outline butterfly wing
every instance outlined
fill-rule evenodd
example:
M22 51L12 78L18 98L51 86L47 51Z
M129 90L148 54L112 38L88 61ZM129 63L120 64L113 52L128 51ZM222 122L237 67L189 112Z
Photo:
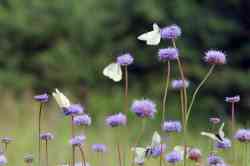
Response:
M137 37L138 40L146 41L146 44L149 45L157 45L159 44L161 39L160 30L159 26L157 24L153 24L153 31L147 32Z
M214 139L212 140L218 141L218 139L215 134L207 132L201 132L201 135L209 137L210 139Z
M104 68L103 73L103 75L111 79L116 82L119 82L122 78L122 73L121 66L118 64L116 63L112 63L110 64Z
M133 150L135 155L134 162L138 164L143 164L145 160L146 154L147 149L140 147L134 147L136 148L132 148L132 152Z
M160 146L161 142L161 138L157 131L155 131L152 138L151 148L157 147Z
M224 123L222 123L219 129L219 132L218 133L221 139L224 139L225 135L224 130L223 132L224 127Z

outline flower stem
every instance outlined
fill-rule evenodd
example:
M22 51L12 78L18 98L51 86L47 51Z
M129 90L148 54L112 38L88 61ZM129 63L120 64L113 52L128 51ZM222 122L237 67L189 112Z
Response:
M165 118L166 106L166 102L168 91L169 84L170 78L170 66L171 68L170 64L170 60L169 62L168 60L167 67L166 74L167 72L166 77L166 81L164 95L162 105L163 110L162 113L162 123L164 122Z
M80 154L81 152L82 162L82 166L86 166L86 160L83 148L80 146L79 145Z
M38 119L38 160L39 164L38 165L40 166L41 160L41 141L40 137L41 131L41 123L42 113L43 107L43 103L40 104Z
M121 151L120 148L120 144L118 142L117 144L117 148L118 158L118 162L119 166L122 166Z
M124 96L124 113L127 113L128 111L128 69L126 64L124 71L125 69L125 81Z
M232 135L231 133L232 141L232 147L233 161L234 159L235 154L234 149L235 149L234 145L234 141L233 136L235 129L235 104L236 103L232 102L231 107L231 124L232 122L231 127L231 131Z
M76 146L72 145L72 165L75 166L75 147ZM74 127L73 120L74 118L72 114L71 119L71 133L72 139L74 136Z
M49 166L48 161L48 141L46 139L45 144L45 154L46 166Z
M189 106L187 112L186 123L187 123L189 118L192 107L195 100L196 96L200 89L207 80L212 73L215 67L215 65L212 65L209 70L208 72L198 86L192 96L192 98Z
M180 98L181 108L181 112L182 124L184 127L185 123L185 116L184 103L184 93L182 88L180 91Z

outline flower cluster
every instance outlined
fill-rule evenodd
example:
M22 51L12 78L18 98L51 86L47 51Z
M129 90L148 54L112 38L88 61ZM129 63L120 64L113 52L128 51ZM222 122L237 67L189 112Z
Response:
M80 136L75 136L69 140L69 143L73 146L81 146L84 142L86 138L84 135L78 135Z
M125 126L127 122L127 119L125 115L121 113L117 113L119 114L112 115L106 118L106 124L111 127L112 127L123 126L121 125Z
M236 139L241 142L248 143L250 142L250 129L240 129L235 133L235 137L234 135L235 139Z
M74 117L73 119L73 123L78 126L84 125L85 126L90 126L91 124L91 117L89 115L85 114L83 115L79 115Z
M143 99L141 100L136 100L133 102L131 110L139 117L144 118L153 118L156 112L157 112L156 108L156 104L152 101L148 99Z
M179 90L184 88L188 88L189 84L189 81L185 80L184 81L182 80L173 80L171 83L173 89L175 90Z
M117 63L123 66L126 66L132 64L134 60L133 56L129 53L125 53L127 54L124 54L120 56L117 57Z
M180 122L178 121L165 121L162 125L162 130L166 132L181 132L182 127Z
M178 50L175 48L165 48L163 49L159 49L158 54L158 56L159 60L164 62L167 61L176 60L178 57Z

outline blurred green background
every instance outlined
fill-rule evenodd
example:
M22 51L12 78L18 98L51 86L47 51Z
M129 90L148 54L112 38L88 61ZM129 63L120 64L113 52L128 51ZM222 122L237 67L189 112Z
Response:
M189 90L190 96L206 72L209 66L201 62L205 51L212 48L222 50L227 54L228 64L216 68L215 72L202 89L198 97L199 101L195 103L190 126L194 129L207 125L207 117L216 116L226 119L229 112L229 108L223 97L240 94L241 100L237 107L237 120L243 125L249 124L250 106L250 76L249 72L250 66L250 2L246 0L229 0L225 1L209 0L175 0L171 1L161 0L41 0L0 0L0 72L1 110L0 135L20 136L24 144L18 144L18 151L20 155L27 150L23 147L32 147L30 139L34 137L31 132L34 114L37 114L38 105L32 99L33 95L45 92L50 93L56 88L62 89L67 96L71 96L72 101L82 103L93 118L93 128L97 128L91 133L96 139L96 130L103 130L103 117L111 113L122 111L123 93L123 84L113 82L102 75L103 68L109 63L115 60L116 56L126 52L133 53L135 60L135 64L129 67L129 88L130 102L135 98L150 98L158 103L158 110L161 110L160 103L162 94L164 70L164 64L158 62L157 53L159 48L167 47L171 44L163 41L158 47L150 47L135 39L138 35L151 29L155 21L162 27L173 24L179 25L182 29L182 35L177 41L177 46L180 50L185 72L191 83ZM67 142L68 136L67 122L59 112L52 99L45 119L44 129L59 132L61 142ZM178 96L175 92L171 91L168 100L169 119L175 119L179 117ZM174 71L171 75L173 79L179 78L176 64L172 64ZM152 123L152 127L159 126L160 112ZM132 124L140 122L133 115L129 115Z

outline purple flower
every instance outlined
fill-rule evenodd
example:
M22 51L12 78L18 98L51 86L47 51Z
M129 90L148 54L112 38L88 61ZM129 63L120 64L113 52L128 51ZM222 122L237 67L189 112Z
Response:
M65 108L63 108L64 113L67 117L67 115L73 116L78 115L84 112L84 108L79 104L71 104L69 107Z
M79 115L74 117L73 122L74 124L79 126L82 125L88 126L91 125L91 117L89 115L85 114L86 115Z
M158 157L159 156L166 151L166 144L163 144L159 145L153 148L152 149L151 153L153 154L150 154L154 157Z
M240 101L240 97L238 94L237 96L227 97L225 97L225 101L229 103L236 103Z
M214 155L209 155L211 156L208 156L207 162L208 160L208 165L213 166L217 166L217 164L223 164L224 162L222 158L218 156Z
M181 132L182 128L181 123L178 121L165 121L162 126L162 130L166 132Z
M175 151L173 151L165 156L165 160L170 163L172 164L176 164L178 162L182 160L182 154L180 152L173 150Z
M193 148L189 150L187 156L188 154L188 158L193 161L197 162L201 159L202 155L201 151L197 148Z
M111 127L115 127L118 126L123 125L125 126L127 122L127 119L125 115L121 113L117 113L119 114L112 115L107 117L106 120L106 124Z
M8 161L7 160L5 156L3 155L5 154L0 154L0 166L2 166L6 164L7 164Z
M159 49L158 54L159 59L160 61L164 61L165 63L165 61L176 60L178 57L178 50L175 48L166 48L162 49Z
M45 94L42 94L34 96L34 99L39 102L44 103L48 102L49 97L47 93L43 93Z
M168 26L166 27L161 29L161 37L164 39L175 39L181 35L181 30L179 26L175 25L170 25L172 26Z
M235 134L234 138L241 142L248 143L250 142L250 129L239 129Z
M50 141L48 140L53 140L54 139L54 135L52 133L48 132L44 133L41 133L40 136L41 140Z
M189 82L186 80L185 79L183 83L183 80L173 80L171 83L173 89L178 90L185 88L183 87L187 88L189 86Z
M204 59L205 61L206 62L210 64L225 64L226 62L226 56L223 52L215 50L210 50L206 52L205 55Z
M106 152L107 148L105 144L93 144L92 146L92 150L95 152Z
M127 54L124 54L120 56L117 57L117 63L123 66L125 66L129 65L133 63L134 59L130 53L125 53Z
M209 122L213 124L217 124L220 123L221 119L220 121L220 118L214 117L210 118L209 117Z
M216 141L215 146L220 149L227 149L231 147L232 145L231 146L231 141L229 139L225 138L224 138L222 142L220 142Z
M32 163L34 159L33 155L29 154L25 156L24 157L24 162L28 164Z
M69 143L73 146L81 146L84 142L86 138L84 135L80 135L78 136L74 136L74 137L70 139Z
M156 104L152 101L148 99L143 99L141 100L135 100L133 103L131 108L132 112L134 112L138 117L145 118L150 117L148 118L153 118L156 112L157 112L156 108Z

